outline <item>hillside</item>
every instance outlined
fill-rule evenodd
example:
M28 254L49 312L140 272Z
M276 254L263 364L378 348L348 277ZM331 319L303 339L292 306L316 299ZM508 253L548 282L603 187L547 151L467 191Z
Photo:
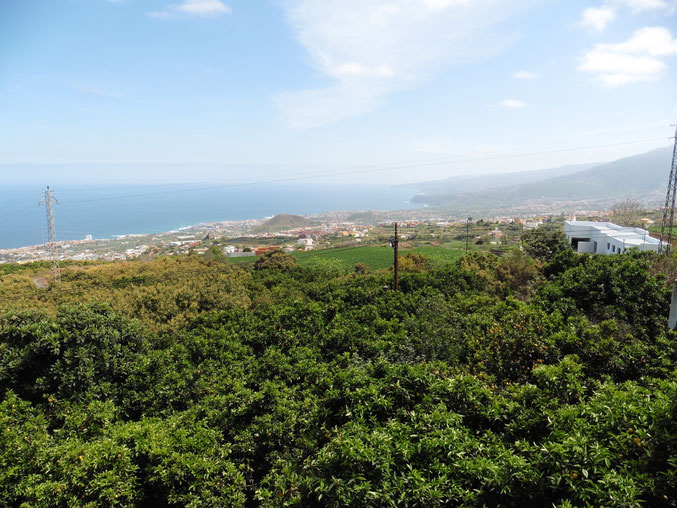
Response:
M310 226L314 224L313 222L303 216L291 214L281 213L266 221L256 228L256 230L267 231L279 231Z
M440 193L431 193L414 197L413 201L452 210L479 211L490 209L509 209L522 206L537 207L542 204L555 205L559 203L565 205L570 209L578 203L607 203L630 197L636 198L654 205L659 202L666 186L671 162L672 150L669 146L643 154L618 160L566 175L528 183L472 192Z
M499 187L512 186L545 180L586 170L599 164L585 164L568 165L556 168L505 173L497 173L474 175L470 174L455 176L435 181L422 182L399 185L401 187L412 189L422 193L438 194L471 192Z

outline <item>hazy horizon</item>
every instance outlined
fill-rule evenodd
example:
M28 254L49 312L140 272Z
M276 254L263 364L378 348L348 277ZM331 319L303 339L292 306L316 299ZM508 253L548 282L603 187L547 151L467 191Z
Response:
M506 167L505 161L510 159L509 154L505 160L502 155L488 155L478 158L477 162L490 160L500 164L482 171L438 172L437 178L425 178L426 173L419 170L428 164L434 166L446 164L444 160L435 160L419 163L403 163L379 166L327 167L312 166L308 167L290 166L291 172L281 172L280 166L252 165L237 165L162 163L149 164L83 163L74 164L54 163L0 163L0 171L4 171L4 180L6 184L77 185L121 184L140 185L211 184L228 185L290 183L313 183L324 184L339 183L343 185L402 185L441 180L454 177L468 177L543 171L581 165L592 166L601 165L618 159L591 161L527 169L515 164ZM393 171L402 171L402 168L416 170L415 174L404 180L391 179ZM448 164L463 166L469 160L458 160ZM649 151L671 148L664 146ZM21 172L9 171L21 167ZM384 183L383 176L388 176L389 180ZM345 181L348 175L353 181ZM642 154L632 153L628 157Z

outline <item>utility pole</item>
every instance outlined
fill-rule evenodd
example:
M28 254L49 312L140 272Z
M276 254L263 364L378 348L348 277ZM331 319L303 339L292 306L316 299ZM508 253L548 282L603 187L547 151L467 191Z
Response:
M56 235L54 221L53 210L52 206L54 202L58 204L58 201L53 197L52 192L48 186L45 192L45 197L39 202L39 206L44 203L46 207L49 243L48 246L52 262L51 275L51 281L57 281L60 279L60 275L58 262L56 254Z
M644 230L643 241L642 249L640 250L645 251L646 249L646 236L647 232L645 228ZM645 227L647 227L649 226L645 224Z
M395 228L394 235L390 240L390 244L394 251L394 290L398 292L398 245L399 243L397 227L398 225L396 221L393 228Z
M659 248L659 253L670 254L672 239L672 233L675 211L675 197L677 186L677 129L676 127L674 141L673 156L666 196ZM665 239L665 248L664 246Z
M472 219L472 217L468 217L468 218L466 221L466 242L465 251L467 255L469 248L469 223Z

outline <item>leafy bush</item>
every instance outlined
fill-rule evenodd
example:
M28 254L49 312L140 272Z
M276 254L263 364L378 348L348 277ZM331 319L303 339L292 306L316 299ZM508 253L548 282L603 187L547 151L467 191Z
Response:
M274 250L266 253L257 259L254 265L254 269L259 270L267 269L286 270L290 269L298 264L294 257L285 253L281 250Z
M0 322L0 346L3 353L0 362L0 382L3 390L10 389L29 400L37 402L52 394L60 399L73 399L85 394L93 398L118 400L122 397L121 388L127 376L131 373L139 355L143 354L147 348L145 334L135 322L114 314L108 306L99 304L77 307L63 307L54 322L41 314L29 313L22 315L5 315Z
M562 231L558 229L542 226L529 231L525 231L522 235L522 245L525 251L533 257L542 261L551 261L560 252L571 250L568 242Z

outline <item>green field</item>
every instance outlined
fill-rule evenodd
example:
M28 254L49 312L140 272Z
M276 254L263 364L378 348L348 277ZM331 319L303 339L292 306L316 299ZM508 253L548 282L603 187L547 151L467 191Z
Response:
M409 250L402 251L403 254L412 253L423 255L428 261L430 265L436 267L453 262L465 253L464 249L451 249L443 247L423 246L425 247L420 247Z
M319 264L349 271L354 269L355 263L362 263L368 266L373 270L378 270L386 268L392 264L393 260L393 251L390 247L380 246L367 246L363 247L350 247L295 253L294 255L301 265L305 266Z
M393 263L393 249L385 246L365 246L363 247L347 247L304 252L296 252L292 254L302 266L319 265L349 271L353 271L355 263L363 263L373 270L379 270L387 268ZM463 254L464 250L454 250L442 247L425 246L400 251L400 255L405 255L409 253L415 253L425 256L431 265L438 266L454 261ZM239 264L244 263L252 263L256 260L254 256L244 258L231 258L232 262Z

